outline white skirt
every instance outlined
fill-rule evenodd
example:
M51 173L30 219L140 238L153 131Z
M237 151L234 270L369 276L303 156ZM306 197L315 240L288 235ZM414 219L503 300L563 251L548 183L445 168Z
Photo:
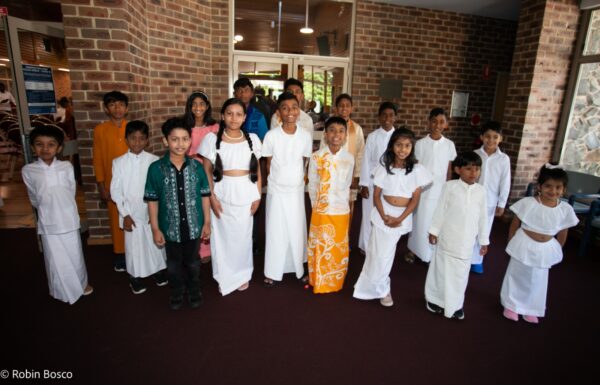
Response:
M408 239L408 249L413 252L416 256L424 262L430 262L433 254L433 248L429 241L429 232L433 216L437 203L437 199L423 199L422 195L420 202L413 215L413 227Z
M79 230L75 230L67 233L55 235L42 234L41 236L50 295L58 300L72 304L76 302L83 293L88 284L87 270L83 256L81 240Z
M396 228L390 228L384 225L387 229L383 228L376 222L371 228L371 234L369 238L369 244L367 248L365 262L359 278L354 287L353 297L367 300L385 297L391 290L390 280L389 275L391 271L396 251L397 244L402 235L407 233L403 226ZM404 211L405 207L395 207L400 210L390 215L398 216ZM376 214L381 219L376 208L373 208L373 219Z
M220 182L216 183L214 188L216 198L220 201L223 211L218 219L211 210L211 229L210 245L211 249L213 277L218 283L222 296L226 295L234 291L245 283L251 280L253 269L252 240L253 217L251 213L251 203L260 198L256 184L251 182L248 176L231 177L225 176ZM238 201L232 203L232 199Z
M463 308L465 293L468 281L471 259L460 259L452 257L442 251L437 247L429 266L426 279L425 288L425 300L443 308L445 317L451 318L456 311Z
M164 247L159 249L153 241L151 226L142 219L134 218L136 225L131 232L124 230L125 238L125 256L127 272L133 277L140 278L147 277L158 272L166 268L166 255Z
M501 303L503 307L513 311L518 314L543 317L545 314L549 269L529 266L511 257L504 279L501 290Z
M509 242L506 248L506 252L513 258L529 266L543 268L548 268L562 261L563 255L562 247L555 237L546 242L538 242L529 237L520 227Z
M478 236L475 241L471 264L481 264L484 257L480 253L481 246L478 241ZM490 237L491 230L495 216L496 206L487 207L487 236Z
M268 192L266 206L266 227L265 262L264 273L265 277L278 281L282 280L284 273L295 273L298 280L304 276L304 268L303 263L307 261L307 251L306 247L307 235L306 217L304 199L304 189L302 188L290 193Z
M369 239L371 232L371 214L373 207L373 186L368 186L369 198L365 199L361 198L362 209L361 210L362 215L361 220L361 225L359 233L358 247L366 253L369 243Z

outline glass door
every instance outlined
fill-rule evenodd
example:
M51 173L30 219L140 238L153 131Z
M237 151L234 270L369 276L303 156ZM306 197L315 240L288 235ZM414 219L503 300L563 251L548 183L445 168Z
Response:
M233 76L231 86L238 79L242 77L246 77L250 79L256 90L259 94L264 91L264 97L275 101L279 95L283 92L283 85L286 79L293 76L293 59L284 57L276 57L256 55L234 55L233 62Z

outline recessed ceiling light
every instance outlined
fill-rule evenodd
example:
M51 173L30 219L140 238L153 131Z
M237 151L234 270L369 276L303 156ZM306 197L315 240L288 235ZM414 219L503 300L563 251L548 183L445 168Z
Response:
M234 36L234 41L239 42L243 41L244 39L245 38L241 35L238 34Z

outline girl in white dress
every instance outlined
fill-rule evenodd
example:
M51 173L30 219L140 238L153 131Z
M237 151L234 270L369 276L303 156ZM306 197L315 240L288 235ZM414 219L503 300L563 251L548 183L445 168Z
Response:
M517 322L520 313L526 322L538 324L538 317L544 317L547 292L549 268L562 260L563 254L562 249L567 238L568 228L575 226L578 220L572 207L560 199L567 186L568 176L561 167L547 164L541 168L538 179L538 192L537 196L524 198L509 207L515 214L509 230L508 243L506 251L511 257L503 282L501 292L501 302L504 308L503 316Z
M212 228L210 241L212 260L213 277L219 284L221 294L226 295L236 290L242 291L248 289L253 269L252 239L253 217L261 202L261 177L258 160L261 156L261 142L255 134L249 134L241 128L247 115L243 101L233 98L223 103L221 124L217 134L209 133L201 143L199 153L203 158L203 165L209 180L211 191L211 217Z
M393 305L389 275L393 264L397 244L401 236L411 231L412 227L412 214L419 203L422 188L432 183L432 176L426 168L417 163L414 152L415 136L413 132L403 127L395 131L390 138L389 143L381 159L381 165L374 170L373 183L374 187L373 196L374 206L370 214L370 218L372 225L365 260L361 274L356 284L353 296L359 299L379 299L382 306L389 307Z

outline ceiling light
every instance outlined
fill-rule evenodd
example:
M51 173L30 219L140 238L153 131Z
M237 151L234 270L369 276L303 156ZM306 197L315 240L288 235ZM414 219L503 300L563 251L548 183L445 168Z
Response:
M63 67L59 68L58 67L58 71L66 72L70 72L70 69L66 68L61 68Z
M309 0L306 0L306 10L305 21L305 25L304 27L300 29L300 32L304 34L311 34L314 32L313 29L308 26L309 8Z
M244 37L241 35L238 34L234 36L234 40L235 42L239 42L243 41Z

